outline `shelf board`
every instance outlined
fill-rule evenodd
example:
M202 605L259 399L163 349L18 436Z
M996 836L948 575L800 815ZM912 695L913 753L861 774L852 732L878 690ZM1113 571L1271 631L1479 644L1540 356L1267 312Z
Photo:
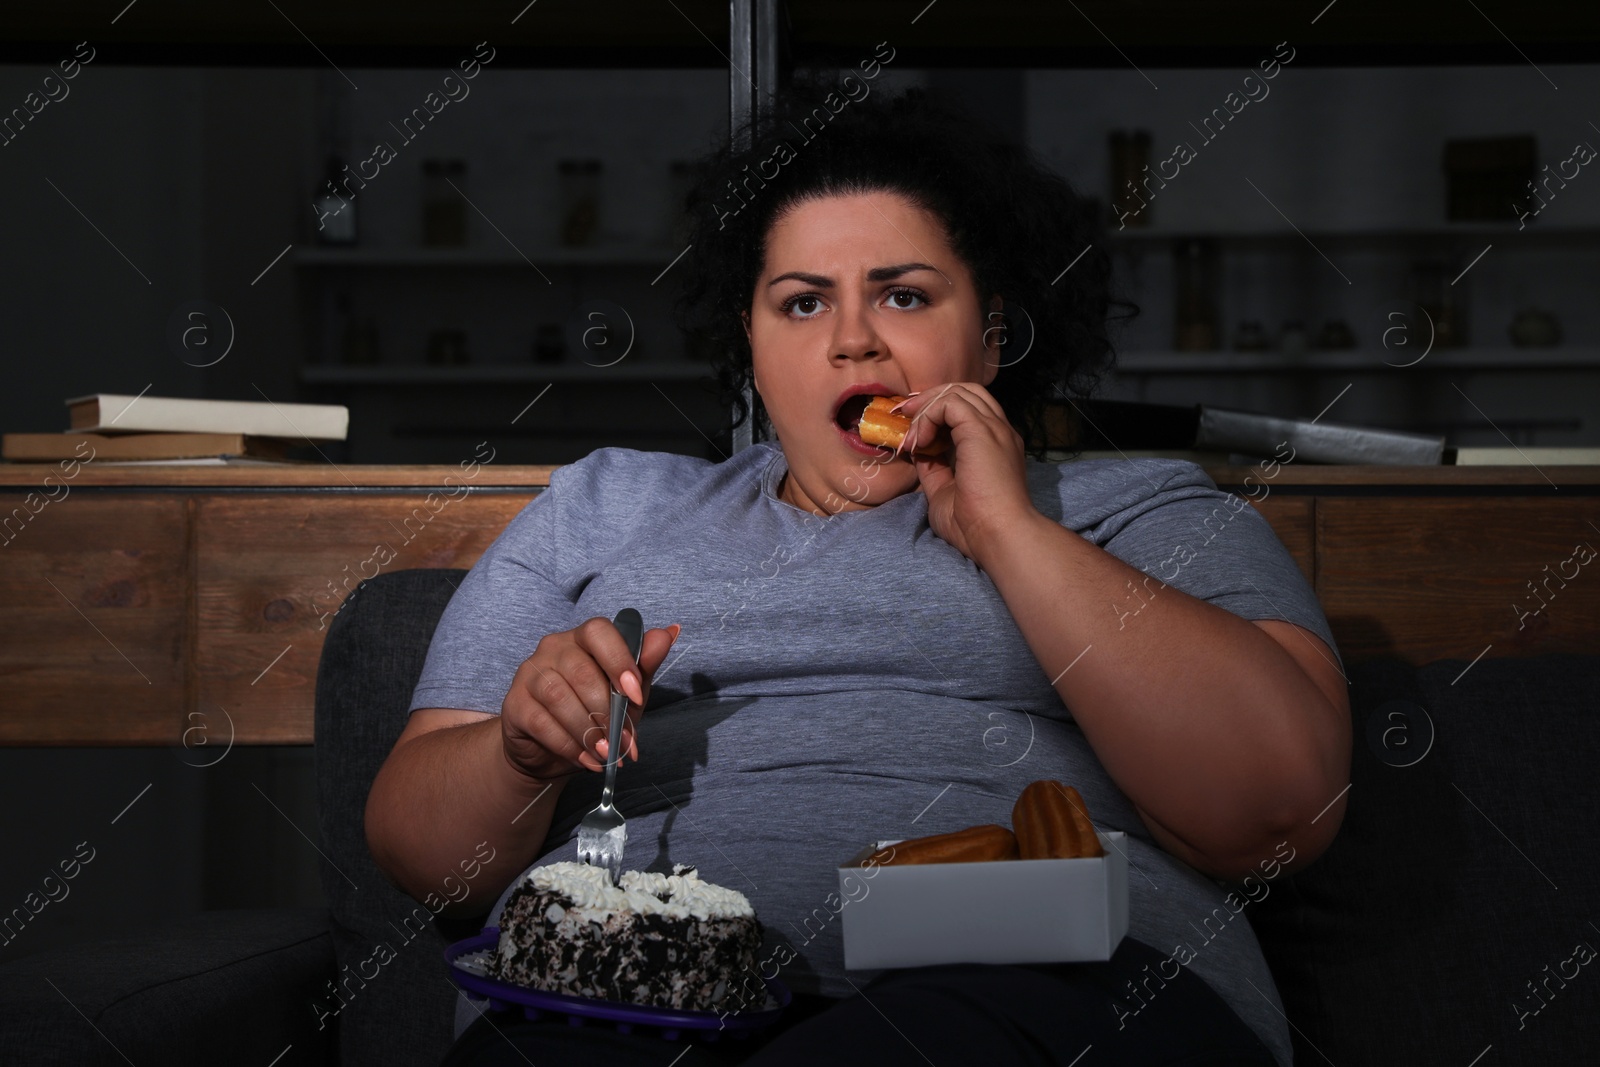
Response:
M1311 229L1302 232L1292 229L1188 230L1164 227L1117 229L1113 223L1107 231L1112 245L1139 246L1191 238L1214 239L1220 242L1264 244L1306 242L1336 244L1390 244L1402 241L1422 242L1458 238L1482 239L1491 241L1536 240L1541 242L1600 243L1600 226L1544 226L1534 223L1521 230L1513 223L1485 222L1440 224L1434 226L1391 228Z
M520 268L574 265L654 266L663 270L686 249L644 245L612 244L577 248L525 247L526 258L514 248L503 245L454 248L380 247L335 248L318 246L295 247L292 258L297 267L442 268Z
M612 366L600 367L581 363L444 366L385 366L311 365L300 368L300 380L306 384L375 387L519 384L567 381L603 383L695 380L711 375L709 365L681 360L623 361Z
M1403 349L1373 351L1365 349L1312 351L1295 357L1276 352L1132 350L1119 353L1114 370L1121 375L1223 373L1293 374L1299 372L1361 372L1380 373L1397 369L1436 370L1520 371L1537 369L1558 370L1600 369L1600 346L1559 346L1546 348L1492 348L1434 349L1421 359Z

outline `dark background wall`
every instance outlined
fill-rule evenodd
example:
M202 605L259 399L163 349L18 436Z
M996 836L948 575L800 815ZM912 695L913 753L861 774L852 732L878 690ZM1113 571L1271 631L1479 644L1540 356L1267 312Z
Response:
M722 440L724 412L689 378L650 376L687 358L647 281L668 264L667 163L702 152L727 126L727 75L721 70L485 70L468 99L439 115L425 152L467 159L471 253L497 260L414 269L379 260L357 269L316 263L310 202L329 149L348 151L439 83L439 69L351 68L359 92L324 68L122 66L96 60L0 154L0 429L50 432L65 427L64 398L97 391L254 399L334 400L352 406L353 440L333 452L339 460L457 462L479 436L494 439L505 461L563 462L599 443L571 430L595 422L596 393L575 358L558 369L535 365L528 352L540 322L565 323L591 297L634 303L641 310L635 376L612 425L636 432L626 443L709 454L703 435ZM1600 243L1600 178L1586 172L1546 210L1544 237L1507 231L1443 238L1453 256L1495 246L1469 274L1472 343L1500 352L1503 366L1428 377L1384 370L1386 315L1408 297L1410 264L1443 227L1443 139L1533 132L1545 163L1563 158L1576 140L1600 141L1584 109L1600 88L1594 65L1291 68L1152 206L1158 233L1218 232L1236 241L1224 281L1224 321L1344 318L1369 365L1356 375L1127 374L1117 394L1188 403L1198 400L1308 417L1350 383L1338 419L1447 433L1458 444L1506 443L1462 398L1470 395L1522 445L1598 444L1600 314L1591 298ZM10 909L83 840L98 851L67 900L49 907L0 960L200 908L319 901L310 749L239 749L204 770L165 750L0 750L1 910ZM1165 146L1239 83L1240 69L900 69L885 74L880 86L933 85L1008 132L1095 197L1109 196L1107 135L1115 128L1145 127ZM386 367L423 368L426 332L456 320L470 332L474 364L503 378L416 387L342 379L340 294L377 323ZM539 284L506 249L540 260L554 245L555 161L577 155L605 160L602 229L610 246L653 250L621 264L552 260L559 284ZM1160 240L1118 246L1123 281L1147 312L1123 340L1131 357L1171 348L1171 258ZM401 257L416 244L421 148L359 200L364 250ZM1534 304L1560 316L1575 363L1561 372L1521 370L1504 331L1513 313ZM235 325L234 347L221 363L199 370L167 336L173 312L194 299L226 307ZM0 66L0 107L22 101L46 73L43 61ZM1283 239L1284 218L1325 240L1327 255ZM510 420L549 384L529 429Z

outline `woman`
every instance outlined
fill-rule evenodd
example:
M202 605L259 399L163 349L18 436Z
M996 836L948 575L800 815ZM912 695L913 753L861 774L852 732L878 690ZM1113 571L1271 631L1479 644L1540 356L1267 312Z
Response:
M1047 170L913 93L829 108L792 95L736 149L716 152L692 201L697 219L682 322L728 356L720 378L730 390L748 379L775 438L719 462L606 448L561 469L475 565L439 623L405 730L372 789L366 819L375 858L419 899L483 839L496 850L455 913L496 917L512 882L530 866L570 858L576 823L597 802L609 690L630 697L616 804L629 820L628 869L666 870L679 861L749 896L768 933L763 951L798 997L781 1030L758 1045L693 1045L684 1062L960 1063L1068 1064L1093 1046L1104 1063L1288 1063L1291 1049L1273 984L1231 882L1260 898L1272 878L1321 854L1340 825L1349 761L1348 703L1331 636L1309 587L1264 520L1188 462L1152 459L1045 464L1024 454L1052 382L1083 391L1106 361L1109 258L1094 240L1093 211ZM1130 932L1111 962L1022 967L958 966L845 974L834 868L866 842L1002 822L1024 784L1043 777L1076 785L1100 828L1128 833ZM604 1046L611 1061L664 1064L680 1051L648 1037L504 1018L476 1022L450 1063L574 1061ZM845 428L864 394L903 394L915 428L898 453L865 445ZM636 668L609 618L637 606L649 627ZM1024 354L1010 344L1028 320L1039 337ZM458 1034L481 1013L462 1002Z

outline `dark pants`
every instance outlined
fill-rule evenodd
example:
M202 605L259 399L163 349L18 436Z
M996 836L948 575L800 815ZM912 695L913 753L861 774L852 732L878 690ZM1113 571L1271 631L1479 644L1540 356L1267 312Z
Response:
M840 1000L798 995L778 1025L758 1037L666 1042L654 1032L622 1034L605 1025L570 1026L562 1019L528 1022L517 1012L484 1014L457 1041L440 1067L563 1067L568 1064L613 1067L817 1067L822 1064L872 1067L1093 1067L1098 1064L1179 1066L1257 1064L1274 1067L1270 1052L1216 993L1187 969L1146 995L1140 983L1158 970L1164 955L1128 937L1108 962L1010 966L967 964L886 971L856 994ZM1144 1007L1126 989L1129 979L1142 991Z

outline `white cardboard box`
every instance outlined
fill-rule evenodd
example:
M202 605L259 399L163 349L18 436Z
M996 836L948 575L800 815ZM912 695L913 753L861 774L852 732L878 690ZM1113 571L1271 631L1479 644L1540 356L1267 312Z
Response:
M1096 833L1106 854L1102 857L1058 860L1016 860L864 867L859 866L875 849L898 841L884 841L864 849L838 867L846 969L922 966L963 962L1003 964L1109 960L1128 930L1127 863L1122 831Z

